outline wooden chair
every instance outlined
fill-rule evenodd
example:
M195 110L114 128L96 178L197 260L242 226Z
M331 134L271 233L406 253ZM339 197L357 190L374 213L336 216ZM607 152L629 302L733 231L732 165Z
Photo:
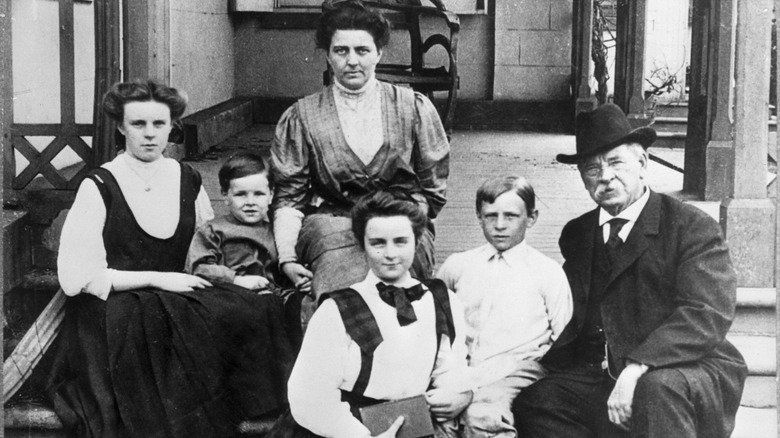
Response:
M439 108L439 114L448 136L452 130L455 101L459 84L457 65L458 34L460 29L459 17L454 12L448 11L441 0L430 0L435 6L423 6L420 0L385 0L383 1L364 1L364 4L381 12L391 23L393 29L408 31L410 43L410 57L408 64L399 64L381 63L376 66L376 78L382 81L395 84L405 84L433 100L433 92L440 91L448 92L444 106ZM422 17L431 17L446 24L446 30L430 35L423 41L421 33L420 22ZM426 65L425 56L429 50L440 45L446 52L448 59L448 65L430 66ZM332 80L332 73L327 69L324 75L324 84L329 85Z

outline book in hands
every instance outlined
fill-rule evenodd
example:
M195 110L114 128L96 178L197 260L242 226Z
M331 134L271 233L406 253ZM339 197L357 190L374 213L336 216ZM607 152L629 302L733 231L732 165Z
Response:
M428 405L424 395L411 397L377 404L359 409L362 422L370 431L373 435L377 435L387 430L399 416L404 416L404 422L397 434L396 438L418 438L431 436L435 433Z

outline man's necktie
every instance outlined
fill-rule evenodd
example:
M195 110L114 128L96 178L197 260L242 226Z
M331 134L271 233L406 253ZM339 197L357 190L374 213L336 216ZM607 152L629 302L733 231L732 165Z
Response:
M613 264L615 260L617 251L624 241L620 238L618 234L622 228L628 221L628 220L621 218L615 218L608 221L610 228L609 237L605 245L606 245L607 254L610 264Z
M410 288L401 288L394 286L385 284L380 282L376 286L381 299L389 305L395 307L397 314L397 318L401 326L405 326L417 320L414 310L412 306L411 302L418 300L424 295L425 291L420 283Z

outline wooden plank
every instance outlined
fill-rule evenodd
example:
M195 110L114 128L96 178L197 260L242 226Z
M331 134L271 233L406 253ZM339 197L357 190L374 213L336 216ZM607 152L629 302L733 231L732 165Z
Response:
M11 133L15 135L28 137L33 136L57 136L63 134L67 135L86 136L92 136L93 132L93 125L89 124L75 124L63 126L62 124L14 124L11 128Z
M102 97L110 88L113 84L121 79L120 64L120 36L120 0L95 0L94 6L95 22L95 82L94 87L92 156L86 167L93 168L111 160L116 154L114 139L115 124L102 110Z
M39 173L57 189L67 188L67 182L61 177L50 163L42 163L34 167L29 166L17 176L13 184L13 188L16 190L21 190L27 187Z
M83 176L80 171L76 176L80 178L75 181L69 181L60 174L51 164L51 160L59 154L65 146L69 146L86 164L90 163L92 150L79 136L65 136L57 137L45 148L43 152L39 152L24 136L14 135L12 144L29 162L28 166L14 179L12 185L14 189L25 189L39 172L57 189L75 188Z
M12 196L11 188L16 171L15 160L12 144L12 137L10 133L13 122L13 91L12 68L12 22L11 18L12 10L12 0L0 0L0 145L3 151L3 158L1 163L3 179L3 200L9 200Z
M33 156L26 156L31 163L16 177L13 184L13 188L19 190L27 186L39 172L56 188L61 189L67 188L67 181L60 176L51 164L51 160L66 146L66 137L57 137L40 153ZM15 144L19 148L19 144L32 147L25 138L22 142L22 137L14 136Z
M39 316L9 357L4 362L3 370L4 390L4 402L8 401L22 385L31 374L33 370L56 337L61 329L62 322L64 318L66 297L60 289Z
M146 31L148 20L146 0L122 1L122 24L124 36L123 41L123 72L125 80L132 80L136 78L143 78L148 77L149 67L148 39L149 35Z
M80 184L87 174L91 169L88 165L84 165L67 183L67 189L69 190L76 191Z
M171 46L170 23L170 0L150 0L148 3L149 10L148 15L149 19L147 31L149 34L149 51L151 58L154 62L150 62L148 77L156 79L165 84L170 84L171 78L171 55L170 50Z
M170 80L170 0L134 0L123 2L124 48L124 76L129 80L140 78L151 78L167 84Z
M60 119L61 123L66 125L75 123L75 69L74 14L73 0L59 0L59 26L60 32L59 36L60 50Z
M81 137L77 136L69 136L67 144L86 164L90 163L92 153L92 149L87 145Z

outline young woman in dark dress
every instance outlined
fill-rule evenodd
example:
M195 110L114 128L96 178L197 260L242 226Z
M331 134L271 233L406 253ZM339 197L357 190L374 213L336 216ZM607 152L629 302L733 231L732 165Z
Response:
M243 288L215 286L198 277L184 273L185 258L195 228L214 216L199 174L188 165L163 157L172 123L183 114L187 100L177 90L149 81L117 84L105 95L103 106L126 139L125 152L87 175L81 185L63 228L58 263L60 283L68 297L60 358L50 389L58 416L80 436L187 437L234 436L239 421L276 412L286 401L284 385L293 356L284 329L279 300L271 294L257 295Z

